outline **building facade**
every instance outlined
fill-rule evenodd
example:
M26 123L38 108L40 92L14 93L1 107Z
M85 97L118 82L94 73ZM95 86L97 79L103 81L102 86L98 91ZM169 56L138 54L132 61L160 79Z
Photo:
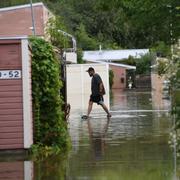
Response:
M132 55L134 58L138 57L142 54L144 54L148 52L149 51L145 49L143 50L108 50L90 51L84 51L83 56L83 60L90 63L105 63L109 65L109 69L112 70L114 75L112 89L118 89L125 90L127 87L128 72L130 70L135 71L136 67L134 66L117 63L114 61L119 60L124 60L124 58L127 58Z
M33 35L33 29L31 9L30 3L26 5L24 5L9 7L0 9L0 37L20 36L26 35L28 36ZM35 28L36 35L41 36L45 36L45 32L47 24L49 18L52 17L52 13L45 7L43 3L34 3L33 6L33 12L34 16Z
M32 105L31 68L31 60L28 42L28 37L15 37L13 38L0 38L0 150L15 149L25 149L30 148L33 142L33 124Z

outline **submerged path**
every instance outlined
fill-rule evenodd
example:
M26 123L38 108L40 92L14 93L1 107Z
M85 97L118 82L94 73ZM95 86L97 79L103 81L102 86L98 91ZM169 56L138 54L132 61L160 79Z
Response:
M66 155L52 157L40 162L35 162L27 160L18 155L15 159L14 155L6 157L0 156L0 180L8 179L15 180L24 180L28 179L31 180L35 179L42 180L174 180L178 179L178 173L176 173L176 160L173 149L168 145L169 135L172 128L172 120L170 112L170 105L169 101L160 99L151 92L136 92L132 91L124 92L115 91L112 95L110 107L111 107L112 118L107 119L105 113L100 109L93 109L90 120L81 120L82 110L78 109L72 109L69 120L69 131L72 142L72 150Z
M89 120L81 120L80 117L81 112L77 110L71 112L69 125L73 146L73 148L69 156L67 174L67 179L75 179L120 180L142 180L146 179L161 180L173 180L174 176L174 163L173 152L168 145L169 133L172 127L172 120L169 112L170 108L169 100L162 100L161 103L158 99L154 100L151 92L135 92L131 91L129 92L114 92L111 102L111 110L113 117L109 120L107 119L103 111L94 109Z

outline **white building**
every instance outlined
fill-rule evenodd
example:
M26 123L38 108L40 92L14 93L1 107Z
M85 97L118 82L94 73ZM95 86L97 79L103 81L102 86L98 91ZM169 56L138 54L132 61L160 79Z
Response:
M118 61L126 59L128 59L130 56L134 58L140 58L141 56L146 54L149 53L149 49L137 49L121 50L101 50L101 49L97 51L84 51L83 56L83 60L86 61L104 61L109 62L114 61Z
M105 103L109 109L109 71L108 73L109 68L108 64L103 63L105 64L100 63L102 64L71 64L67 65L67 70L66 68L67 76L67 102L70 103L71 107L71 111L76 110L74 111L78 111L81 113L86 113L88 106L89 99L91 92L91 79L89 75L86 71L89 67L93 67L94 68L96 73L98 73L101 77L103 81L106 92L104 99ZM98 109L102 110L102 108L94 103L93 108L94 109Z

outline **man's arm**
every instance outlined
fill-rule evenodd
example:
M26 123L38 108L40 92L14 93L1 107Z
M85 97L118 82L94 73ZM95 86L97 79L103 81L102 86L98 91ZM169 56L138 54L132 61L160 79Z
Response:
M98 90L100 95L104 95L105 94L105 90L102 79L101 78L97 73L95 76L96 77L96 81L98 84Z
M103 84L104 83L100 82L99 87L99 91L100 95L103 95L104 87L103 88Z

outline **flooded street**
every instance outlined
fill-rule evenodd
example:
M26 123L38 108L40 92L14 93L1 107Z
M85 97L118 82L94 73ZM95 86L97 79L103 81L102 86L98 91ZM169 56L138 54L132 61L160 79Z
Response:
M32 162L10 159L12 160L7 159L8 162L0 162L0 179L25 179L58 180L128 180L173 180L177 179L176 168L176 159L173 151L168 144L169 136L172 126L172 119L169 112L170 107L169 100L159 101L155 103L151 92L136 92L132 91L122 92L114 91L111 98L111 108L112 118L107 119L105 113L100 109L93 109L90 120L81 120L82 110L78 109L72 109L69 121L69 131L72 142L72 150L64 157L56 157L48 159L42 162ZM18 167L23 169L18 169L18 172L15 172ZM16 166L16 170L12 168ZM21 175L17 174L21 171Z
M70 118L70 132L73 145L73 149L69 156L67 171L67 179L100 179L104 180L108 179L121 180L142 180L146 179L161 180L170 180L174 178L174 164L173 153L168 144L169 133L172 126L172 120L168 112L169 108L169 104L167 100L164 100L163 105L161 109L157 109L153 106L152 97L150 92L133 92L122 93L114 92L111 103L112 118L109 121L105 116L104 112L101 112L94 110L91 115L93 117L88 120L81 120L77 110Z
M0 0L0 134L0 180L180 180L180 30L179 22L180 12L180 0L163 0L159 1L141 0L114 0L110 1L100 0Z

